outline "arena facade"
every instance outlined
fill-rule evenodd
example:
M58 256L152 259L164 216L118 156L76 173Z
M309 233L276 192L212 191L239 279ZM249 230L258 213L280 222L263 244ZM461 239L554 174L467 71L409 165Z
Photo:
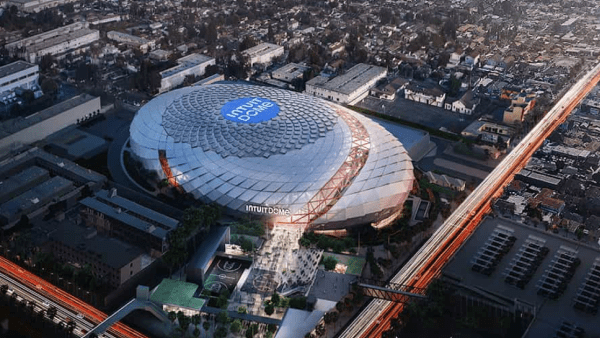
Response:
M385 226L399 214L414 182L412 161L401 143L377 123L353 111L318 98L285 90L247 84L215 84L178 89L161 95L149 102L138 111L130 127L130 148L144 166L204 202L214 202L224 207L224 211L233 215L251 214L263 216L273 222L326 229L336 229L366 224L378 227Z

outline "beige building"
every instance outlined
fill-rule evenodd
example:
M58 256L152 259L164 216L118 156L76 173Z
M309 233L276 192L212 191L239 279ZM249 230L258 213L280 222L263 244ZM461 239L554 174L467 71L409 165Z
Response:
M267 43L262 43L258 45L242 51L242 54L246 56L251 66L255 64L270 64L272 60L283 55L284 53L284 47L275 44Z
M19 51L19 56L25 58L28 62L37 63L41 57L47 54L58 56L68 53L78 53L85 48L91 43L100 39L99 30L89 29L87 22L77 22L75 23L17 41L6 45L7 50L12 51Z
M86 94L82 94L48 108L25 117L18 117L7 120L0 123L0 154L6 153L12 149L41 140L54 133L70 125L75 124L100 113L101 109L100 98Z
M509 108L504 111L503 120L504 124L516 124L520 123L524 121L526 115L532 110L535 105L535 95L522 92L511 96L511 104Z
M377 81L383 78L387 75L387 69L382 67L365 64L358 64L350 69L344 74L334 77L317 76L306 83L306 93L315 96L327 99L334 102L344 104L353 104L361 100L369 94L369 90L376 85Z

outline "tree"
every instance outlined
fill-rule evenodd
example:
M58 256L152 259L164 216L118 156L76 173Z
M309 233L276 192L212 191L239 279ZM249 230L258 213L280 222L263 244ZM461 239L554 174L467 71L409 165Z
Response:
M226 324L229 320L229 316L227 312L228 311L222 311L218 313L216 319L217 323L224 324Z
M171 322L173 322L177 319L177 315L175 311L171 311L168 313L168 317Z
M236 333L240 332L241 328L241 321L238 319L236 319L231 323L230 330L232 333Z
M335 269L335 268L337 264L337 260L332 256L328 256L323 259L323 263L325 268L325 270L329 271Z
M274 306L273 304L269 302L266 306L265 309L265 313L269 316L271 316L274 312Z
M207 334L210 329L211 324L210 323L209 321L204 321L203 323L203 327L206 332Z
M271 302L275 307L279 306L281 299L281 298L277 292L275 291L272 296L271 298Z
M48 78L41 80L41 84L40 86L43 93L52 97L53 97L57 94L58 90L58 84L52 79Z
M57 308L54 306L50 306L47 311L46 314L50 320L53 320L57 313Z

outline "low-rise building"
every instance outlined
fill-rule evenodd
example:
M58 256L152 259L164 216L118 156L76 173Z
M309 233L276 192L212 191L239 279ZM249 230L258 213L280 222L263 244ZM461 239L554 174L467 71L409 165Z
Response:
M446 95L441 89L436 86L426 87L412 83L407 85L405 89L405 98L409 100L426 104L438 107L444 107L444 102Z
M125 33L116 31L109 31L107 34L107 38L114 41L125 44L125 45L136 48L145 53L149 51L150 49L154 48L155 42L152 40Z
M464 129L461 133L462 136L473 139L480 139L486 142L496 144L502 143L506 146L508 146L514 132L514 128L499 124L482 120L476 120Z
M69 264L78 269L89 266L94 276L113 288L117 288L138 273L143 269L142 263L143 251L139 248L117 239L98 235L97 230L92 228L87 228L65 221L57 225L54 231L49 234L49 240L44 246L44 250L51 253L59 262Z
M7 44L6 47L9 51L18 51L19 56L24 58L31 63L37 63L41 57L48 54L60 58L64 55L71 53L75 54L86 48L86 46L100 38L98 30L88 29L88 22L78 22L33 36L25 38L21 40Z
M474 111L480 100L478 98L474 98L474 93L470 90L466 91L461 98L452 102L446 102L445 109L449 110L463 114L472 115Z
M361 63L351 68L344 74L334 77L317 76L306 83L306 93L315 96L327 99L336 103L353 104L361 100L369 94L369 90L377 84L377 81L383 78L387 75L387 68L376 66Z
M100 232L144 248L154 257L160 256L168 250L168 234L179 225L178 221L169 217L117 195L116 188L110 191L101 190L93 197L88 197L80 201L82 218L87 225L95 228Z
M49 8L53 8L59 6L69 3L76 2L76 0L7 0L7 8L14 6L21 12L32 13L36 13Z
M11 95L15 89L20 88L30 90L36 90L38 86L39 73L39 69L38 65L33 64L23 61L17 61L10 64L0 67L0 99Z
M275 44L267 43L262 43L258 45L247 49L241 52L246 56L251 67L255 64L271 64L272 60L283 55L284 53L284 47Z
M165 278L151 293L150 300L160 306L165 313L173 311L177 312L181 311L185 315L190 317L199 314L205 302L205 298L196 297L195 295L200 285L183 281L169 279Z
M273 79L279 80L287 83L291 83L297 79L303 79L304 73L311 68L301 64L293 63L289 63L284 66L277 69L273 71L271 75Z
M57 199L73 189L73 182L60 176L55 176L32 188L4 203L0 207L0 224L5 225L15 222L23 215L29 214L35 210L40 208Z
M160 72L161 80L161 86L159 90L160 93L168 91L182 84L187 76L200 76L204 75L207 66L215 65L215 59L205 55L193 53L177 60L178 65L176 66Z
M466 186L464 181L460 179L452 177L442 174L438 174L428 171L425 175L428 181L433 184L452 189L458 191L464 191Z
M511 95L511 105L504 112L503 119L503 123L510 124L516 124L520 123L524 121L526 115L532 110L535 105L535 94L529 94L522 92L515 95Z
M100 98L86 94L82 94L57 104L53 106L25 117L18 117L7 120L0 123L0 154L8 153L11 150L41 140L54 133L70 125L77 123L100 113L101 111Z

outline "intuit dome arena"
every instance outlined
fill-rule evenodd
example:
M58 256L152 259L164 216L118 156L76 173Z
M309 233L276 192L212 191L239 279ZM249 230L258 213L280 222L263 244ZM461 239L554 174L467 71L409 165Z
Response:
M202 201L216 203L224 207L224 211L234 215L250 214L261 215L276 223L332 229L367 224L378 227L386 225L400 213L414 180L411 160L400 142L378 124L359 114L337 105L314 97L274 88L241 84L216 84L184 88L166 93L153 99L138 111L130 127L130 144L133 152L146 168L152 170Z

